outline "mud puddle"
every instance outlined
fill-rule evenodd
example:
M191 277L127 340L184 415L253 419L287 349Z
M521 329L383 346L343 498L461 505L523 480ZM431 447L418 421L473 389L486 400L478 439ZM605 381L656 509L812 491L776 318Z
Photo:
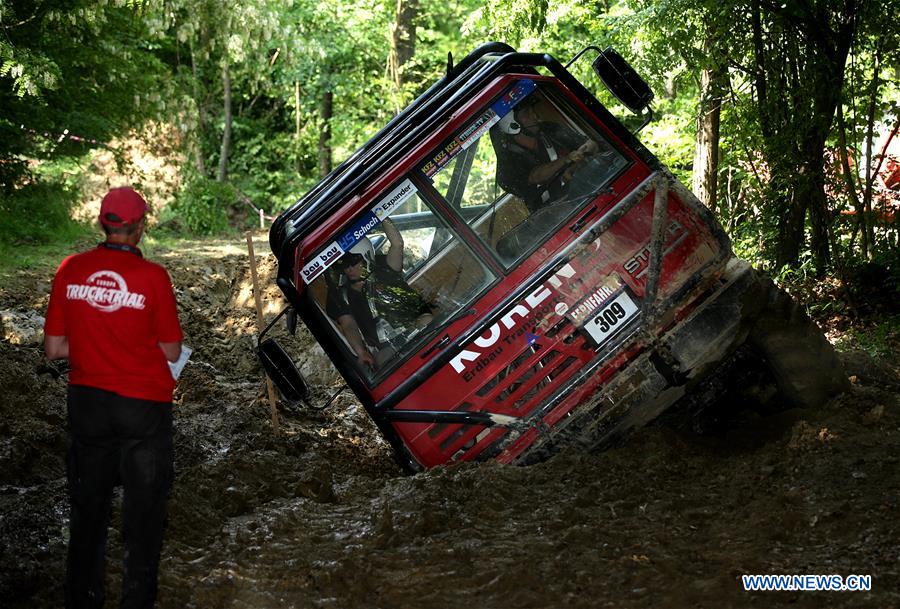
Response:
M352 397L344 394L324 413L281 407L282 435L273 436L263 382L252 355L255 324L244 244L198 243L179 253L147 252L172 270L188 344L196 349L176 392L176 476L161 569L158 607L175 609L316 607L359 608L751 607L788 605L796 607L900 607L900 409L896 368L852 352L843 358L855 382L850 393L820 408L761 414L750 411L732 413L716 433L702 435L666 424L644 429L621 447L597 455L566 451L545 463L526 468L481 464L440 468L414 476L403 475L392 461L389 449ZM64 473L65 380L47 373L39 347L27 330L29 316L42 314L52 269L8 276L0 293L0 307L23 328L5 324L0 349L0 590L3 608L61 607L67 525ZM872 574L872 592L743 592L740 574ZM337 387L336 375L301 331L305 372L314 384L319 404ZM115 607L121 575L118 510L110 530L107 607ZM274 268L270 255L260 262L265 285ZM268 287L269 316L277 312L277 290ZM268 251L259 240L257 254Z

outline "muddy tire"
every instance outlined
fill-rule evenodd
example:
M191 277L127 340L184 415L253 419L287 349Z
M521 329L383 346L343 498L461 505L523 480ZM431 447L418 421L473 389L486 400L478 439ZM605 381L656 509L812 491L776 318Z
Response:
M762 309L751 330L748 339L749 345L761 355L771 371L782 395L796 405L803 407L814 407L823 405L833 397L849 388L848 379L833 348L816 325L807 315L802 307L785 292L777 287L768 276L760 274L757 283L760 294L765 300Z

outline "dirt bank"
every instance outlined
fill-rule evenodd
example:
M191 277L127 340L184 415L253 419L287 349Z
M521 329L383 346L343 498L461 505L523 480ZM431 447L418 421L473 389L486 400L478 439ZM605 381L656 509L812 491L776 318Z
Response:
M172 271L188 343L196 350L176 390L176 477L161 571L159 608L239 607L432 608L669 607L900 607L900 405L896 362L875 361L859 351L841 355L854 382L850 393L820 408L763 414L751 411L732 412L722 403L715 430L700 434L672 419L638 432L626 445L600 454L563 453L548 462L527 468L464 464L406 477L394 465L389 450L350 395L322 413L281 408L284 435L273 437L259 371L252 355L255 321L244 242L197 242L178 252L147 251ZM0 346L0 593L5 608L61 607L67 519L64 476L65 379L48 374L33 329L45 306L52 268L5 276L0 293L4 338ZM740 574L872 574L872 592L743 592ZM304 369L321 399L335 389L338 377L300 329ZM121 547L115 515L109 550L110 608L117 602ZM261 237L257 243L264 283L270 287L273 262ZM278 290L268 287L269 315L278 310Z

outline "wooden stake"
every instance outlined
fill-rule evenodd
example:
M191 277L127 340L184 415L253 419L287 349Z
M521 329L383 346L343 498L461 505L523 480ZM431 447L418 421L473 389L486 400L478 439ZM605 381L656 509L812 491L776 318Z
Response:
M248 232L246 236L247 237L248 249L250 260L251 275L256 308L257 318L258 332L261 332L265 326L264 321L262 303L262 297L259 289L257 271L252 237L252 233ZM269 402L270 406L272 424L275 435L280 435L280 430L279 419L277 409L277 400L273 383L271 379L266 375Z

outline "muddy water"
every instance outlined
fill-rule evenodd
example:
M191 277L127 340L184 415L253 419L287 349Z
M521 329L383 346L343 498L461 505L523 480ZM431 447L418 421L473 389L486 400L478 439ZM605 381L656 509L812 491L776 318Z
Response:
M524 468L482 464L440 468L412 477L399 472L389 450L351 396L342 396L324 413L280 407L283 434L273 435L264 390L249 349L253 322L237 254L209 255L200 252L165 262L173 271L189 341L196 350L176 393L176 476L161 567L159 607L171 609L316 607L359 608L751 607L788 605L798 607L900 607L900 408L896 370L852 353L844 358L856 381L850 394L816 410L793 410L765 415L751 411L729 413L713 432L698 434L674 418L639 432L627 444L600 454L565 452L543 464ZM65 379L46 374L38 345L0 343L0 607L61 607L67 520L63 463ZM743 592L739 575L759 573L872 574L872 592ZM107 607L115 606L121 578L119 516L115 511L110 534ZM326 364L305 361L320 402L334 389ZM6 291L3 306L25 312L42 307L40 294L19 298Z

